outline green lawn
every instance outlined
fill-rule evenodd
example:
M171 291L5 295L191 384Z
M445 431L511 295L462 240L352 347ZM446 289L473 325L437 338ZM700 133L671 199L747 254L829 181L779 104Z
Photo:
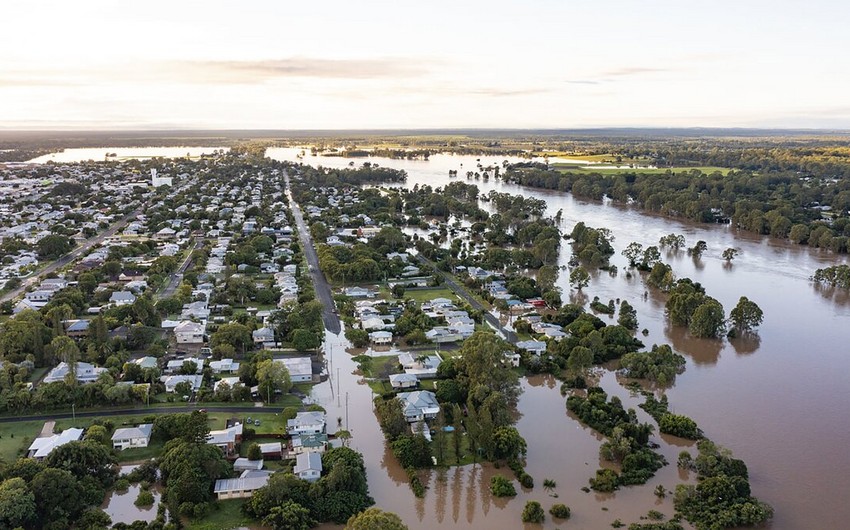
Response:
M151 459L159 456L163 449L164 445L161 441L151 441L149 446L144 448L137 448L127 449L117 452L117 458L119 463L132 462L139 462Z
M50 369L50 367L40 367L34 369L30 375L28 379L29 382L35 382L40 380Z
M391 374L398 373L398 355L388 355L390 356L372 357L362 357L357 359L360 369L365 377L374 378L386 378Z
M461 437L461 455L460 462L457 464L454 442L455 432L446 433L446 452L444 458L444 463L449 466L460 465L466 465L474 463L472 455L469 451L468 437L462 434ZM432 443L432 450L436 451L435 444ZM481 462L481 457L477 461Z
M0 460L7 462L11 462L23 455L26 449L39 434L45 421L30 420L11 423L6 423L0 424Z
M456 300L457 296L452 291L447 288L430 288L428 289L410 289L405 291L404 296L405 299L412 299L421 304L432 300L436 298L446 298L450 300Z
M257 522L249 518L242 513L241 508L246 499L233 499L215 502L209 513L203 519L188 521L185 527L188 530L231 530L235 528L244 527L251 525L256 525Z

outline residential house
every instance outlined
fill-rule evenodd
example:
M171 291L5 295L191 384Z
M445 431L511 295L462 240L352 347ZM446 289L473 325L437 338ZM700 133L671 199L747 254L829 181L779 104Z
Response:
M410 374L404 373L406 374L393 374L389 376L390 383L393 389L399 389L414 388L419 385L419 381L416 375Z
M425 356L417 356L415 357L411 354L406 352L398 355L400 363L406 374L411 374L416 376L421 379L432 378L436 377L438 368L442 361L437 355Z
M296 417L287 421L287 433L291 435L320 434L325 432L326 426L326 419L324 413L316 411L310 412L301 412L297 413Z
M127 291L116 291L111 294L109 301L109 303L115 306L119 306L130 305L134 303L137 297L131 292Z
M66 327L65 331L67 336L74 338L79 338L87 336L90 322L89 320L71 320L65 322Z
M151 356L147 356L135 360L134 362L142 369L153 369L158 368L158 362L157 358Z
M375 293L368 289L360 287L351 287L343 289L343 294L352 298L375 298Z
M232 389L236 385L241 383L239 377L227 377L219 380L215 382L213 388L214 392L217 392L222 384L226 384Z
M393 336L391 332L385 331L376 331L368 334L372 343L378 345L384 345L392 343Z
M400 392L397 397L402 403L403 414L408 422L411 423L435 418L441 410L438 402L434 393L429 391Z
M200 344L204 342L205 325L193 322L188 320L184 320L173 329L178 343L195 344Z
M215 482L214 491L218 500L245 498L251 497L255 491L267 485L270 477L271 473L267 471L257 471L245 470L238 478L224 479L220 479Z
M97 367L87 362L77 362L75 367L77 381L82 384L86 384L95 382L101 374L107 372L107 368ZM64 381L70 370L69 364L61 362L56 366L43 378L43 383L50 383Z
M242 439L243 426L241 423L237 423L228 428L221 430L210 431L207 439L207 443L221 448L225 455L231 455L235 452L237 444L241 443Z
M309 482L317 482L321 476L322 468L321 454L315 452L299 453L296 458L296 464L292 472L300 478Z
M271 443L264 443L258 444L261 452L264 459L280 459L282 456L282 444L279 442L273 442Z
M27 457L40 461L47 457L54 449L72 441L80 441L85 430L77 428L69 428L58 434L53 434L52 436L36 438L28 448Z
M253 341L255 345L262 345L268 343L275 343L275 337L274 332L272 329L265 327L252 331Z
M258 460L251 460L247 458L237 458L234 462L234 470L239 472L249 470L257 471L263 469L264 462L262 459Z
M530 353L534 354L539 355L545 352L547 347L546 342L533 340L526 341L522 341L515 343L517 348L524 349Z
M204 366L204 360L198 358L189 357L182 359L176 359L168 361L164 371L168 374L173 374L179 372L184 367L186 363L194 363L196 368L195 374L201 374Z
M274 359L275 362L279 362L285 365L289 373L291 382L295 383L302 382L312 382L313 378L312 363L310 357L288 357L284 358Z
M124 428L116 429L112 437L113 448L119 451L130 448L138 448L147 447L150 441L153 425L151 424L143 424L136 427Z
M191 386L193 392L197 391L201 387L203 379L202 375L172 375L168 376L164 376L160 379L164 384L167 393L174 393L177 385L184 382L188 382Z
M233 360L234 359L227 358L216 361L210 361L209 365L213 372L217 374L224 373L233 373L239 370L240 363Z
M323 433L319 434L308 434L293 436L292 441L292 453L296 455L303 453L324 453L328 446L328 436Z

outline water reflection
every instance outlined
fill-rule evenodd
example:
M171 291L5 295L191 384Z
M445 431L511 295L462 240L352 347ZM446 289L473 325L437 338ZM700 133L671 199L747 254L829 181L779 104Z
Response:
M692 337L684 327L667 325L663 330L674 350L686 353L697 365L713 365L718 362L723 346L723 339L705 339Z
M742 355L748 355L757 351L761 344L761 336L757 333L744 333L737 337L729 339L729 342L732 346L737 354Z

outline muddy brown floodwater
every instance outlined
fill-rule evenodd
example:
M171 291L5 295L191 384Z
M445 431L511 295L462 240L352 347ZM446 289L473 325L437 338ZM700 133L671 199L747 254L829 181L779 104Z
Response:
M613 278L601 271L579 297L628 300L637 310L641 328L649 331L644 344L669 343L688 359L687 369L667 392L673 410L693 417L710 438L729 448L749 465L753 493L776 508L771 529L843 528L850 519L850 460L845 449L850 441L850 299L846 292L816 288L807 280L816 268L846 262L846 258L737 231L728 226L695 224L642 213L613 203L581 201L566 193L522 188L497 181L467 180L464 172L476 169L477 157L440 155L425 161L368 159L383 166L404 169L410 174L406 186L428 184L437 187L456 180L478 184L484 194L492 189L545 199L551 216L562 209L562 229L568 232L576 222L612 229L619 275ZM606 528L616 518L633 523L650 508L672 514L670 497L658 505L652 490L660 483L669 489L694 477L681 476L674 459L687 442L655 436L670 464L645 486L626 488L608 496L580 492L598 466L599 436L568 415L557 383L541 376L524 380L518 427L528 442L528 469L538 486L506 502L489 499L486 480L494 472L511 472L478 466L432 473L425 500L415 499L393 457L387 453L370 404L370 390L351 374L355 367L344 351L344 340L330 336L335 367L341 367L343 408L329 407L330 415L344 415L344 393L349 392L349 420L356 447L366 455L371 492L380 507L397 512L411 528L521 528L520 513L527 499L537 499L547 508L556 501L570 505L573 516L564 528ZM669 327L664 318L664 296L647 290L638 274L628 278L621 250L632 241L651 246L668 233L684 234L689 245L705 240L709 250L696 262L684 253L664 255L679 277L691 277L722 303L727 312L745 295L762 307L766 318L756 338L716 341L692 339L681 329ZM607 393L623 397L625 405L634 407L638 404L609 372L601 381ZM306 157L303 163L347 168L351 159ZM729 266L719 256L728 246L740 249L740 255ZM295 161L296 150L269 150L270 157ZM544 478L556 480L557 501L540 487ZM331 402L327 385L316 389L316 400ZM482 166L500 163L504 157L481 158ZM571 292L564 274L558 281L565 294ZM562 247L561 265L569 261L569 246ZM449 179L448 169L457 169L460 177ZM546 528L560 527L547 515Z

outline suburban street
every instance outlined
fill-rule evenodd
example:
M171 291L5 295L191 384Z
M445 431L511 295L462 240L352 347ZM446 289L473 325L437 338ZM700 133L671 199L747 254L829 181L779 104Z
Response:
M142 212L144 208L139 208L114 223L104 231L97 235L87 240L82 244L67 254L61 257L48 265L33 276L23 281L21 287L7 293L0 298L0 303L9 300L13 300L22 295L28 287L36 283L46 276L69 264L86 253L94 246L102 243L105 239L114 235Z
M203 238L199 237L196 237L194 246L187 256L185 260L175 272L171 274L169 282L167 286L161 292L158 296L158 298L167 298L172 296L182 281L185 272L193 261L192 256L192 251L203 247Z
M486 321L510 343L515 344L518 340L516 333L504 328L499 321L499 319L489 312L482 304L469 294L465 287L459 284L449 275L438 269L436 264L420 254L416 256L420 262L429 266L438 274L442 277L445 284L452 291L466 300L474 310L478 310L482 312Z
M323 304L323 321L326 329L332 333L337 334L341 332L341 325L338 316L335 312L335 306L330 286L326 280L319 266L319 261L313 241L299 206L294 200L291 193L289 175L285 171L284 176L287 187L286 191L296 224L296 229L299 235L303 251L308 263L317 299Z
M49 413L31 416L14 416L0 417L0 423L9 423L23 421L43 421L65 419L76 417L99 417L122 416L134 414L182 413L203 410L214 412L255 413L280 413L284 408L276 407L260 407L252 406L228 407L204 406L184 406L149 408L131 408L112 410L92 410L73 413Z

